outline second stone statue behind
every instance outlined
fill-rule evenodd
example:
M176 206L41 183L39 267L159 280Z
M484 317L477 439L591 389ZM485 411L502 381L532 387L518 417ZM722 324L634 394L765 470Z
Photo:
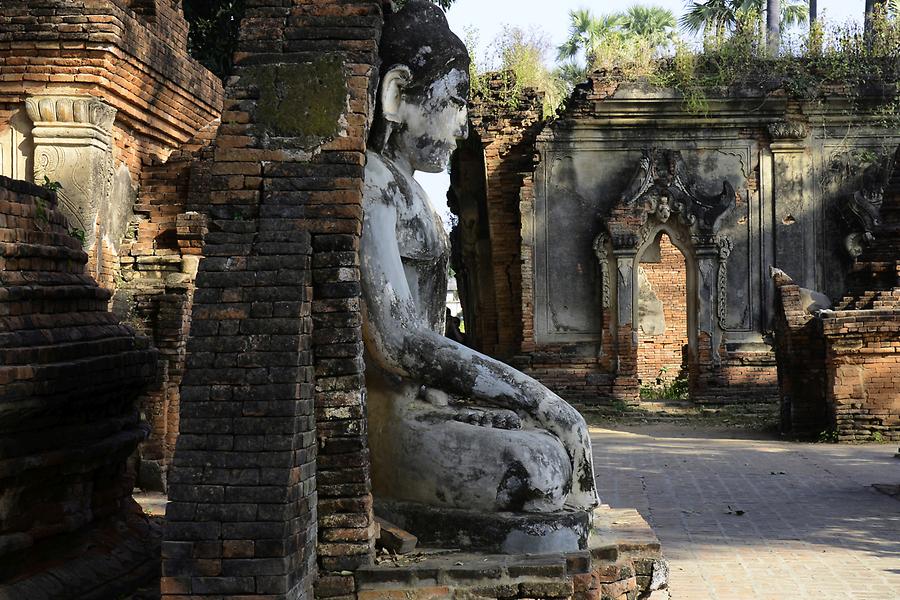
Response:
M410 0L399 12L386 16L380 52L382 62L376 115L367 155L361 257L370 443L376 512L413 532L425 543L507 552L543 552L580 549L586 546L591 511L597 504L588 429L580 414L539 382L506 365L443 336L450 246L439 215L413 176L415 171L436 172L444 170L458 139L467 135L468 54L461 40L451 32L442 11L426 0Z

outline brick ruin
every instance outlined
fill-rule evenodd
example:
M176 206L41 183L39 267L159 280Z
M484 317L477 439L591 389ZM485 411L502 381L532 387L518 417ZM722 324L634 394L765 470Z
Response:
M454 239L464 317L475 322L467 343L517 364L572 402L587 404L617 400L636 404L642 386L652 385L665 365L664 381L681 374L689 380L691 398L701 403L774 405L780 397L776 364L777 291L767 271L771 265L786 270L805 286L840 299L860 267L842 240L863 236L861 218L848 218L848 199L865 184L863 173L882 166L900 142L896 130L867 124L867 117L849 112L839 94L824 103L789 102L783 97L740 95L711 98L708 113L689 113L675 91L618 81L599 73L577 88L557 120L540 120L540 99L528 91L511 106L499 75L492 81L484 98L475 98L470 128L480 137L461 147L454 158L451 201L459 218ZM730 189L734 201L703 231L681 217L693 205L717 202ZM635 195L629 187L644 156L673 154ZM668 260L674 261L661 290L652 273ZM520 244L519 250L496 260L493 246L510 247L510 239ZM676 255L658 251L660 235L674 242ZM647 335L646 319L655 320L661 335ZM862 165L853 157L869 153L877 157ZM516 311L506 308L504 294L513 294ZM676 274L675 261L686 261ZM813 343L801 352L815 352ZM504 271L491 273L501 263Z
M373 561L374 534L365 427L358 260L363 166L371 84L381 23L381 6L375 1L340 3L248 3L240 39L237 64L227 92L221 124L208 157L200 162L204 191L192 197L192 208L206 216L203 256L196 282L185 378L181 390L181 422L170 485L163 553L162 596L168 598L253 594L274 598L309 597L318 567L318 597L346 596L355 589L350 571ZM294 116L298 107L307 107L318 123Z
M900 377L897 372L900 359L900 250L897 233L900 229L900 153L898 149L879 209L879 219L872 229L872 240L854 260L846 293L831 311L811 302L810 291L798 285L785 274L775 274L779 295L779 310L775 329L783 432L806 438L834 436L838 441L900 440Z
M162 597L356 598L451 597L594 599L643 597L666 580L658 542L636 510L602 508L595 514L591 545L582 552L539 557L446 555L407 566L378 558L369 465L360 306L359 248L363 175L384 10L381 0L247 0L234 73L226 86L187 54L187 24L178 0L6 0L0 19L0 272L0 427L5 433L0 461L0 597L54 598L76 589L84 597L114 597L159 574ZM873 243L851 261L824 242L840 230L830 203L860 184L854 177L825 182L821 169L855 148L896 147L899 135L862 128L841 148L810 124L826 117L843 129L842 114L774 99L748 117L759 98L717 99L709 117L684 113L679 98L596 79L577 90L562 118L547 125L536 92L522 89L516 108L496 99L508 82L497 76L471 108L471 137L454 156L451 205L461 221L452 238L470 345L521 367L574 402L636 401L640 383L666 365L668 378L684 367L697 399L713 402L774 398L790 389L823 390L808 402L795 393L785 402L794 420L834 418L839 439L897 436L897 275L897 174L888 188ZM728 211L700 235L657 210L673 169L692 175L697 197L714 197L727 181L734 191ZM162 531L140 513L130 495L135 480L144 488L166 490L170 501ZM808 318L801 286L847 297L835 312ZM644 156L654 165L648 189L624 199ZM765 268L778 265L799 283L772 282Z
M150 436L141 444L144 460L138 476L143 486L165 490L165 468L171 459L178 425L178 391L183 368L194 273L199 255L200 233L186 209L191 160L213 136L223 97L221 81L187 54L188 27L178 2L159 0L140 2L113 0L74 4L50 0L5 2L0 20L0 119L6 132L0 139L0 175L59 186L60 209L67 217L71 232L85 241L88 273L113 295L110 305L115 314L151 339L161 358L157 377L139 401L140 410L151 427Z
M166 598L249 595L274 598L378 598L397 593L448 595L453 592L536 598L594 597L603 590L621 598L660 584L659 545L635 511L612 511L594 525L607 533L579 556L549 556L539 561L500 556L469 570L437 565L438 587L417 583L423 573L376 564L365 411L358 268L362 171L383 6L378 2L248 2L234 76L227 89L186 54L186 26L178 2L97 1L84 6L49 1L10 3L0 20L2 99L7 133L0 164L8 175L45 184L46 189L4 178L4 352L3 391L41 410L13 409L2 423L23 439L3 448L4 477L13 477L0 534L4 556L19 555L0 572L0 594L34 598L56 598L70 591L99 598L126 592L159 568L160 533L129 498L136 478L143 487L167 489L170 501L162 534L160 592ZM46 415L41 406L64 399L79 413ZM306 106L317 119L295 118L294 106ZM74 468L79 475L70 480L57 474Z
M135 406L138 395L154 378L158 352L106 310L111 294L84 272L89 259L79 240L69 235L67 219L59 209L56 194L27 182L0 178L0 387L2 447L0 471L0 583L0 596L14 598L77 597L113 597L131 589L158 569L159 536L131 496L135 473L127 467L128 459L146 433Z

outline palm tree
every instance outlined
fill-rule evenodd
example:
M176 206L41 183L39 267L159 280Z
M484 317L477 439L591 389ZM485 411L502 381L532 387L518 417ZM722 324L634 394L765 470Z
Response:
M780 12L781 16L781 24L785 27L789 27L800 24L806 21L810 14L812 8L801 0L781 0ZM811 5L816 0L810 0Z
M734 30L738 22L739 14L745 10L742 0L708 0L704 2L693 2L688 5L687 10L680 20L681 27L685 30L692 33L704 33L704 37L713 37L720 40L726 33Z
M568 61L559 64L554 72L554 76L558 79L563 82L566 87L566 95L579 83L586 80L588 76L588 68L573 61Z
M689 3L687 12L681 17L680 22L682 28L692 33L702 32L707 36L720 40L728 33L734 32L739 26L751 13L762 14L765 0L708 0L704 2L696 1ZM780 23L787 27L804 21L808 14L808 7L805 0L783 0L780 4Z
M873 18L877 6L882 6L886 9L888 13L896 13L898 2L895 0L865 0L864 17L864 28L867 35L871 35L873 27Z
M622 29L629 35L643 37L649 39L654 47L664 46L673 40L677 34L675 30L677 23L673 14L670 10L657 6L650 6L632 5L622 17Z
M598 18L593 15L589 9L582 9L569 11L570 21L569 36L563 44L558 47L558 61L577 60L579 53L583 52L586 64L591 65L601 45L611 37L622 34L619 29L622 24L622 16L618 14L604 15Z
M633 5L624 13L605 14L597 17L588 9L573 10L569 12L570 22L569 35L565 42L558 48L558 61L576 61L583 54L586 67L590 68L596 63L596 59L603 46L617 45L638 38L650 41L653 47L665 46L677 36L675 29L677 22L672 12L662 7Z
M776 53L780 44L781 34L781 9L780 0L767 0L766 5L766 37L767 47L772 54Z

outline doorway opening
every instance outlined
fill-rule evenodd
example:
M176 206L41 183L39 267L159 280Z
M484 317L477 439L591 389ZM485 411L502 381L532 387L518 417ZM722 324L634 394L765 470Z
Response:
M688 400L688 371L689 357L687 275L686 259L680 249L673 244L667 233L661 231L640 255L638 266L638 330L637 371L641 400Z

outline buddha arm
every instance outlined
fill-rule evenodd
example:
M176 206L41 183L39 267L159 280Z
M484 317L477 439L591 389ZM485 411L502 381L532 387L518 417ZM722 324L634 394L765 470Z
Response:
M587 428L582 416L564 401L535 380L503 363L473 350L431 330L416 308L404 271L397 238L397 215L395 206L380 195L378 200L369 198L365 206L361 250L361 274L366 310L364 331L369 354L385 370L443 391L514 410L534 424L555 434L566 448L573 461L573 493L580 496L577 503L585 507L596 506Z

